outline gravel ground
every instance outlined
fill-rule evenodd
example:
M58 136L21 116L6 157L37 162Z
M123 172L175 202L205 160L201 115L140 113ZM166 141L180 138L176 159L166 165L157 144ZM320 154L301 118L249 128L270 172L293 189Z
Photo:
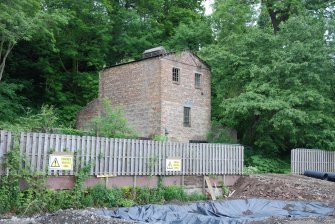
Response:
M66 210L60 210L56 212L51 214L47 214L39 215L33 217L27 218L19 218L15 216L4 219L0 219L0 224L108 224L124 224L135 223L129 221L98 216L94 212L94 208L89 208L91 209L79 210L70 209Z
M242 177L240 179L230 190L235 193L229 198L266 198L271 199L294 200L317 201L327 203L334 207L335 207L335 183L302 176L294 175L265 174L263 175L257 175ZM128 221L110 218L111 217L99 217L94 212L94 208L82 210L75 210L71 209L67 210L61 210L51 214L43 214L28 218L19 218L15 216L0 217L0 224L4 223L5 224L47 224L51 223L60 224L84 224L99 223L103 224L108 223L135 223ZM321 223L330 224L335 224L335 213L334 215L324 218L291 219L293 218L280 219L273 217L261 222L253 222L250 224L317 224Z

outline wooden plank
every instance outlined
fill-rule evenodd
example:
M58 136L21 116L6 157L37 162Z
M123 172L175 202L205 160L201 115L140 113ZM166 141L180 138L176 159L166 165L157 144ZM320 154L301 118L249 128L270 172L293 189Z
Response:
M70 152L72 152L74 156L73 159L73 169L75 169L75 162L77 159L76 160L77 154L76 152L77 148L77 137L80 137L78 136L71 135L70 138ZM72 169L70 172L69 170L69 175L73 175L74 173Z
M49 149L48 153L49 155L49 151L53 151L55 150L54 143L55 145L55 141L54 134L50 134L52 135L49 135ZM50 175L54 174L54 171L50 171L48 168L48 175ZM49 163L49 156L48 154L46 162Z
M110 155L109 146L108 148L108 143L109 139L107 138L103 138L101 146L102 146L101 150L103 153L104 154L103 159L103 166L102 171L101 169L102 174L106 175L110 175L108 170L109 166L108 165Z
M92 175L99 175L100 173L100 160L101 162L100 155L101 157L100 150L101 139L100 137L96 137L95 140L95 145L94 149L95 151L94 155L95 159L94 159L95 161L94 170Z
M106 149L109 153L108 162L108 174L111 175L113 174L113 169L112 171L113 165L113 156L114 150L113 152L114 147L114 143L113 139L109 138L108 139L108 144L106 145Z
M123 173L121 171L122 167L122 158L121 158L123 154L123 150L122 141L123 140L117 139L118 145L118 159L117 170L117 174L120 175Z
M33 133L31 153L30 157L31 155L30 170L33 172L37 171L36 170L36 162L37 146L37 133Z
M6 144L6 151L4 152L8 153L11 149L11 147L12 147L14 143L13 141L11 132L6 132L7 137Z
M130 151L130 168L129 173L130 175L134 175L135 165L135 141L133 138L130 143L131 144Z
M113 148L114 152L113 163L113 171L115 177L117 174L117 158L118 144L117 139L113 139L114 143L114 147Z
M143 167L143 159L142 161L143 151L142 153L143 149L143 142L141 139L139 142L139 168L138 175L144 175L143 170L144 172Z
M147 172L147 163L146 159L148 154L148 143L147 141L143 141L143 152L142 163L143 175L149 175L149 172Z
M126 169L125 173L126 175L130 175L131 163L131 141L130 139L126 139L127 150L126 161Z
M20 154L24 160L24 153L26 140L26 136L22 131L20 134L19 148L20 146ZM22 165L23 165L22 162L20 167L23 168Z
M0 131L0 175L3 175L4 173L3 166L2 166L4 162L5 147L7 143L7 140L5 131L1 130Z
M87 165L88 160L86 156L87 146L87 138L86 136L82 136L81 139L81 145L80 152L81 150L80 154L81 154L80 158L78 162L78 170L77 170L78 172L80 167L81 169L86 163Z
M46 134L41 133L37 135L39 136L38 137L37 141L38 139L37 150L37 158L36 171L39 172L43 171L42 154L42 149L43 151L42 145L43 147L42 142L44 141L45 135Z
M163 161L162 156L162 144L161 140L158 144L158 175L162 175L162 165Z
M6 132L4 131L0 131L0 158L3 159L5 152L5 148L7 143Z
M213 190L212 184L209 178L208 177L208 176L203 177L205 178L206 183L208 187L209 193L210 195L212 200L216 200L216 198L215 194Z

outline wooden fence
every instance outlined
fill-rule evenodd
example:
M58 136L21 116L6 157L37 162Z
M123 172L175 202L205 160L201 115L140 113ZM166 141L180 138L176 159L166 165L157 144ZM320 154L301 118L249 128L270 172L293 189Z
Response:
M117 176L124 175L193 175L224 174L239 175L243 173L244 148L240 145L208 144L163 142L129 139L118 139L98 137L35 133L21 133L20 140L20 150L25 162L25 166L30 168L32 172L46 172L50 175L73 175L80 165L86 164L92 161L91 175L113 175ZM75 159L75 167L74 171L48 171L49 154L53 152L73 152ZM180 158L182 162L182 167L181 172L166 171L166 158ZM0 151L2 156L6 151Z
M10 149L11 148L12 136L10 132L0 130L0 175L3 175L5 171L4 170L3 168L4 156Z
M291 172L294 174L303 174L305 170L311 170L323 172L335 172L335 151L326 151L315 149L293 149L291 152Z

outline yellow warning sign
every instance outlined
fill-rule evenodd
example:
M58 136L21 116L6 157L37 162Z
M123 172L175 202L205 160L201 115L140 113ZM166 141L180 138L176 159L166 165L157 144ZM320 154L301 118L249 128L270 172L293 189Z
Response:
M49 157L49 169L52 170L73 170L73 154L71 153L61 152L63 153L58 153L50 154Z
M166 159L166 171L181 171L181 159L179 158L170 158Z
M58 161L56 157L51 164L51 167L55 168L59 168L60 166L59 162Z

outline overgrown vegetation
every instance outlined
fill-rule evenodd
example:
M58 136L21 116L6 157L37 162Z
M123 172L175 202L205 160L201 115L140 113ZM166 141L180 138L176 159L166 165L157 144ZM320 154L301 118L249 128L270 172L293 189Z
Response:
M128 121L124 116L124 113L121 107L112 107L108 100L109 99L104 99L102 103L102 109L101 114L95 117L88 126L88 131L96 136L100 136L114 138L134 138L136 135L135 131L129 126Z
M77 208L83 208L91 206L100 207L105 207L132 206L137 204L160 203L175 200L183 201L204 200L205 196L198 193L194 193L190 195L186 194L182 187L178 186L164 186L160 185L156 188L125 187L119 188L106 188L104 185L100 184L88 188L84 187L84 182L89 176L91 168L91 162L80 168L79 172L74 175L76 179L74 188L67 190L57 190L47 189L45 184L47 175L43 174L33 174L27 169L21 169L22 161L20 157L19 150L13 148L6 156L4 167L8 175L0 176L0 213L12 212L25 215L29 215L42 212L53 212L60 209Z
M249 174L264 173L290 173L290 161L288 157L288 159L284 159L268 157L263 156L258 154L252 153L251 154L249 150L246 150L245 155L245 161L244 174L249 175Z
M29 111L26 115L10 121L0 121L0 129L4 129L14 133L25 132L29 132L56 133L63 134L82 135L86 135L115 138L135 138L137 133L129 126L121 108L113 108L107 100L104 100L103 105L103 110L101 115L95 117L85 129L76 129L63 126L59 121L59 116L56 109L52 106L46 105L42 106L39 112L35 113Z

